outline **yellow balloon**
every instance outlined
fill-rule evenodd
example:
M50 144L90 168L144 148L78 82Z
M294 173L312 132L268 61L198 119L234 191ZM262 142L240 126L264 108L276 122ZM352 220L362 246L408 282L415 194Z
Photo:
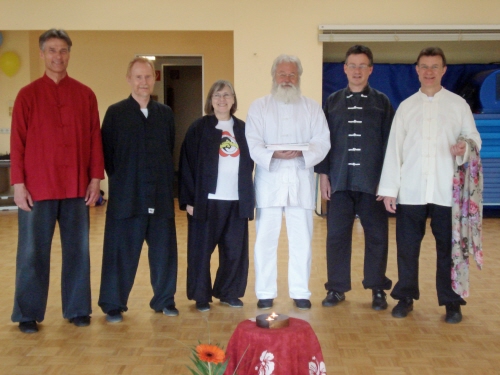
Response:
M16 53L8 51L10 52L6 52L0 56L0 68L7 76L11 77L16 74L20 67L20 59L19 57Z

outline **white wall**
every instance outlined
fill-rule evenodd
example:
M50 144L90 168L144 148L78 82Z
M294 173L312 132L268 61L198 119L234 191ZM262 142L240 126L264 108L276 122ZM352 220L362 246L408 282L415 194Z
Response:
M196 53L201 48L206 48L212 58L205 57L205 92L214 80L221 78L233 80L238 93L239 109L237 115L244 119L250 103L256 98L269 93L271 81L270 67L273 60L279 53L291 53L299 56L303 62L302 92L321 101L323 46L318 40L318 25L325 24L393 25L397 24L418 25L448 24L453 25L498 25L500 18L499 0L417 0L359 0L352 2L340 0L144 0L140 2L127 0L89 0L78 2L63 0L40 1L36 0L0 0L0 29L6 37L0 52L13 49L21 56L22 68L14 78L8 78L0 72L0 127L8 125L7 102L13 100L19 89L33 79L40 68L31 55L38 31L54 27L67 29L76 43L70 64L70 72L78 72L77 78L90 85L99 97L101 117L107 106L129 94L123 78L124 62L136 53L162 54L164 49L175 50L182 54ZM219 42L226 48L229 39L215 35L198 43L200 32L194 37L188 37L192 31L230 31L233 55L227 55L228 48L219 49ZM489 52L498 61L498 43L484 48L480 52L487 60ZM109 74L106 65L113 65L116 57L120 58L117 78ZM8 136L0 135L0 152L8 151ZM413 59L418 49L405 52L399 57ZM112 37L102 37L102 30L117 31ZM457 49L458 55L475 55L478 53ZM165 30L174 32L169 36L161 36ZM396 43L387 48L401 48ZM128 35L122 30L137 31ZM26 30L39 30L31 34Z
M353 2L338 0L188 0L181 1L167 0L144 0L140 2L117 0L89 0L82 2L26 0L22 1L0 0L0 30L42 30L54 27L76 30L223 30L234 31L234 84L238 87L241 104L240 116L244 117L251 101L269 91L270 83L269 69L274 57L283 52L297 54L302 60L304 67L303 92L319 101L321 97L321 79L322 45L318 40L318 25L323 24L408 24L413 25L446 24L486 24L497 25L500 19L500 7L497 0L474 1L470 0L421 0L417 1L397 0L360 0ZM91 42L99 45L99 40L95 39Z

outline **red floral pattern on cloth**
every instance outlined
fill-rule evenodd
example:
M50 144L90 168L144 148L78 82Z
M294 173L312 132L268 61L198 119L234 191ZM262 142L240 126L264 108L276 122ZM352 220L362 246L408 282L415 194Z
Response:
M309 362L309 375L326 375L326 369L325 365L323 361L318 361L318 359L317 358L313 356L311 362Z
M274 361L274 355L266 350L261 353L260 359L261 363L257 366L255 368L256 371L258 371L258 375L271 375L273 374L275 365L273 359Z
M275 366L274 361L274 355L266 350L260 355L260 361L261 361L259 365L255 367L256 372L258 372L258 375L273 375ZM319 361L314 355L309 363L309 375L326 375L326 369L325 365L323 361Z
M290 326L277 329L266 329L257 327L255 321L246 320L238 324L228 343L226 354L229 361L224 375L231 375L235 372L240 375L326 375L326 370L320 345L316 335L309 323L301 319L289 318Z
M469 161L460 166L455 163L455 170L453 184L452 227L452 268L451 272L452 286L453 290L462 297L469 297L469 256L473 256L478 268L482 269L483 261L482 238L483 182L483 172L482 165L478 149L474 141L466 139L460 138L459 139L467 142L469 150Z

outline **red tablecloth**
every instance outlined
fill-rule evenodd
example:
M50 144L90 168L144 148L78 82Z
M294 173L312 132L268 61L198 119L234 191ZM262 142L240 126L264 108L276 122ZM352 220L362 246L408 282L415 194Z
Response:
M290 317L289 327L276 329L266 329L257 327L255 322L247 320L240 323L230 338L226 352L229 362L224 375L232 375L239 361L241 361L237 370L237 375L326 375L326 370L320 345L314 332L308 322Z

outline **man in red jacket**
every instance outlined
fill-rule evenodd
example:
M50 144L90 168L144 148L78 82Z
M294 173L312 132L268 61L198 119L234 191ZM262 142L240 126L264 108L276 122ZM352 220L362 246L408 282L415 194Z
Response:
M67 70L72 42L64 30L50 29L39 37L40 55L45 64L45 75L20 90L15 102L12 120L11 141L11 181L14 186L14 199L19 208L19 231L16 270L16 287L12 322L19 322L19 329L25 333L33 333L38 331L37 323L44 320L48 294L51 244L56 220L59 224L62 248L62 275L61 286L63 317L77 326L89 326L91 310L89 242L89 219L88 206L96 202L100 194L100 180L104 178L104 165L97 100L91 89L68 76Z

